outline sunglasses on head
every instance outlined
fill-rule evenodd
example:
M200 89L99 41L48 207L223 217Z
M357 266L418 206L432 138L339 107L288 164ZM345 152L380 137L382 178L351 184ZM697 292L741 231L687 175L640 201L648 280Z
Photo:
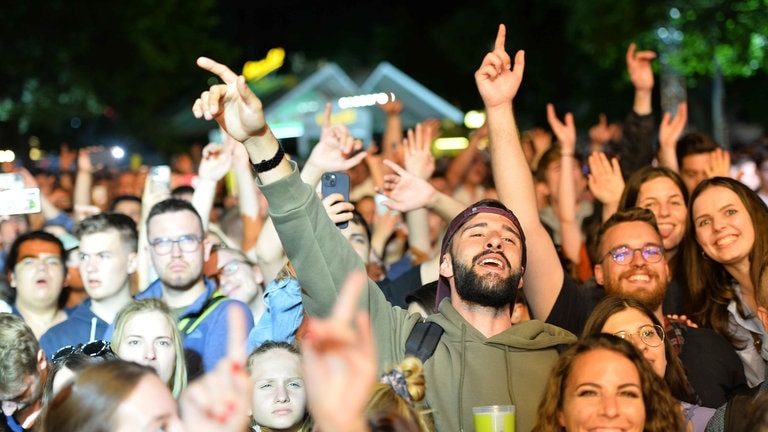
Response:
M52 362L58 362L72 355L81 353L91 357L100 357L111 351L110 341L95 340L85 344L71 345L65 346L56 351L52 358Z

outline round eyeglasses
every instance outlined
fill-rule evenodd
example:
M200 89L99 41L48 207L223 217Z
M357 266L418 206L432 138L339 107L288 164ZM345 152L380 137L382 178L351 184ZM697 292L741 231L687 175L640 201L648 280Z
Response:
M658 325L653 325L647 324L647 325L640 326L636 332L622 331L614 333L614 335L626 340L631 336L638 335L641 341L646 345L650 347L658 347L664 342L665 336L663 328Z
M626 265L631 264L634 260L635 252L639 251L645 261L649 263L659 263L663 257L663 247L660 245L653 245L647 245L640 248L630 248L625 245L619 246L608 251L600 260L601 263L606 257L610 256L615 263L621 265Z
M162 238L158 238L151 241L150 244L157 255L165 255L171 253L174 244L178 244L181 251L187 253L196 251L199 247L202 241L201 238L195 235L183 235L176 239Z

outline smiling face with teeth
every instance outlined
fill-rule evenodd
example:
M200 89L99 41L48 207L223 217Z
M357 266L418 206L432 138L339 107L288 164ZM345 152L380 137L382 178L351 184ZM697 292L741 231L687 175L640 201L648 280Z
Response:
M596 264L594 269L596 282L604 286L607 295L625 296L632 297L640 301L654 312L660 311L661 305L664 298L669 280L669 269L666 260L662 258L658 263L651 263L645 260L639 251L635 251L632 261L628 264L620 265L615 262L609 253L612 249L623 245L631 249L641 248L648 245L659 245L663 241L654 227L647 222L638 220L632 221L620 222L607 229L603 235L600 247L601 261Z
M687 209L683 193L672 179L667 177L656 177L642 184L639 189L636 203L638 207L646 208L652 211L656 217L658 227L662 235L664 250L669 251L676 250L681 243L685 232L686 225Z
M744 204L735 192L727 188L719 186L714 186L701 191L692 205L692 218L695 226L696 240L702 248L705 254L713 260L726 266L749 265L749 257L755 242L755 231L751 216Z

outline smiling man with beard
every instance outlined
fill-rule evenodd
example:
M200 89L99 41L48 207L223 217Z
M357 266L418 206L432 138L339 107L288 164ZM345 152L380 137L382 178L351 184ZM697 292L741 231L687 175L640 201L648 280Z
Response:
M640 301L651 310L666 327L666 335L672 342L685 368L688 380L701 399L701 405L713 408L717 408L734 395L746 389L746 381L739 357L727 340L710 329L689 327L679 322L670 320L662 313L662 305L670 278L669 266L665 259L662 238L657 227L655 217L649 209L631 208L616 213L603 223L597 235L599 256L594 268L596 282L604 287L606 295L631 297ZM578 290L564 287L546 321L580 333L580 323L587 318L595 304Z

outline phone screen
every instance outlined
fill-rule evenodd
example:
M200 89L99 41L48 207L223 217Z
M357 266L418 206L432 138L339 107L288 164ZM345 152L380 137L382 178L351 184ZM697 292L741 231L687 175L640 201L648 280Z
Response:
M36 213L41 211L40 188L23 188L21 189L12 189L0 191L0 215L10 215Z

